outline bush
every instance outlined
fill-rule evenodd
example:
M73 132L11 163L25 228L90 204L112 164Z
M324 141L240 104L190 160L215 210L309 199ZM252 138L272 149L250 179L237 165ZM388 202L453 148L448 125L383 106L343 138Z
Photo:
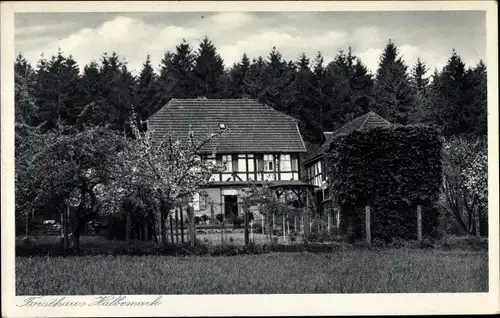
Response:
M222 223L223 221L223 214L221 213L218 214L217 213L215 217L218 222Z
M373 206L371 235L389 242L395 237L406 239L414 239L417 232L416 205L423 205L422 218L423 234L429 236L438 236L439 210L435 206L438 200L442 178L441 148L442 142L438 132L432 128L423 126L399 126L388 128L376 128L362 132L356 131L346 136L341 136L331 143L327 158L329 164L332 193L342 209L341 215L343 230L358 239L364 236L364 221L365 205ZM352 231L347 231L350 225Z

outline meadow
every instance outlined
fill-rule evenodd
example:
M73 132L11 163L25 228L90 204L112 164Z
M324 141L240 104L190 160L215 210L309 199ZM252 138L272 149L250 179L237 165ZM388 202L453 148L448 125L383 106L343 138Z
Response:
M253 255L219 256L107 256L103 255L71 257L16 257L16 295L78 295L101 294L263 294L286 293L363 293L488 292L488 256L486 251L418 249L399 248L376 251L365 249L355 249L325 253L272 253Z

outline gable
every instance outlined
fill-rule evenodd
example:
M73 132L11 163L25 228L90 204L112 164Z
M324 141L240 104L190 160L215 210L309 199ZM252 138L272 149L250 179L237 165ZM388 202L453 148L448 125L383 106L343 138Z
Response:
M343 135L347 135L355 131L361 131L370 129L375 128L379 128L390 127L391 123L372 111L367 113L352 120L340 128L333 132L324 132L326 138L325 142L321 145L315 145L309 148L308 146L308 152L305 158L304 164L308 165L312 164L321 159L328 150L330 144L335 138Z

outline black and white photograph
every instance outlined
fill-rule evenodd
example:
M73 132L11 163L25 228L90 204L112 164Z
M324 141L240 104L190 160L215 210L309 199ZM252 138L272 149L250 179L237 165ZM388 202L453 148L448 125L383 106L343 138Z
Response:
M336 314L404 313L403 296L407 306L420 313L460 313L498 313L498 104L497 3L492 1L350 2L295 2L152 2L141 7L141 2L34 2L29 5L2 3L2 25L8 21L10 31L2 30L2 270L4 303L13 303L1 313L7 316L175 315ZM472 297L446 302L442 297ZM373 302L362 309L364 295Z

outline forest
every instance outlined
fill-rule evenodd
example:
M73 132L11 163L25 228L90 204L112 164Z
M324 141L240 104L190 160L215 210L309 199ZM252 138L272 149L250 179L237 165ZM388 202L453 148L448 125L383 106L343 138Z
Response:
M148 55L139 74L134 77L118 52L104 53L100 59L83 66L61 50L49 59L42 56L36 65L31 65L20 53L15 60L16 179L16 214L21 222L35 217L33 211L45 211L64 206L64 201L81 194L81 207L96 210L117 202L101 198L93 191L96 184L118 180L111 165L124 164L120 159L111 159L124 147L116 135L128 137L134 134L135 122L142 132L146 127L142 123L173 98L249 98L256 99L298 119L301 132L306 143L321 143L324 139L323 132L337 129L348 121L369 111L374 111L392 123L401 125L422 124L438 127L446 141L446 160L451 163L445 169L446 182L451 183L443 188L443 206L462 232L474 233L473 213L482 205L482 220L486 220L486 195L487 74L486 65L480 60L474 67L467 67L457 52L450 48L450 57L442 69L431 70L420 58L415 65L407 65L394 42L388 41L380 58L378 69L373 75L351 47L339 51L332 61L325 61L320 51L314 56L302 55L295 60L286 60L274 46L267 57L250 57L244 53L238 63L226 65L213 42L205 37L196 48L186 41L178 44L173 52L167 51L158 66L153 65ZM143 198L142 203L147 206L148 188L135 187L134 193ZM81 173L90 167L96 171L95 184L89 185L93 179ZM77 150L71 144L80 145L80 158ZM82 217L82 222L88 222L96 213L86 219Z

